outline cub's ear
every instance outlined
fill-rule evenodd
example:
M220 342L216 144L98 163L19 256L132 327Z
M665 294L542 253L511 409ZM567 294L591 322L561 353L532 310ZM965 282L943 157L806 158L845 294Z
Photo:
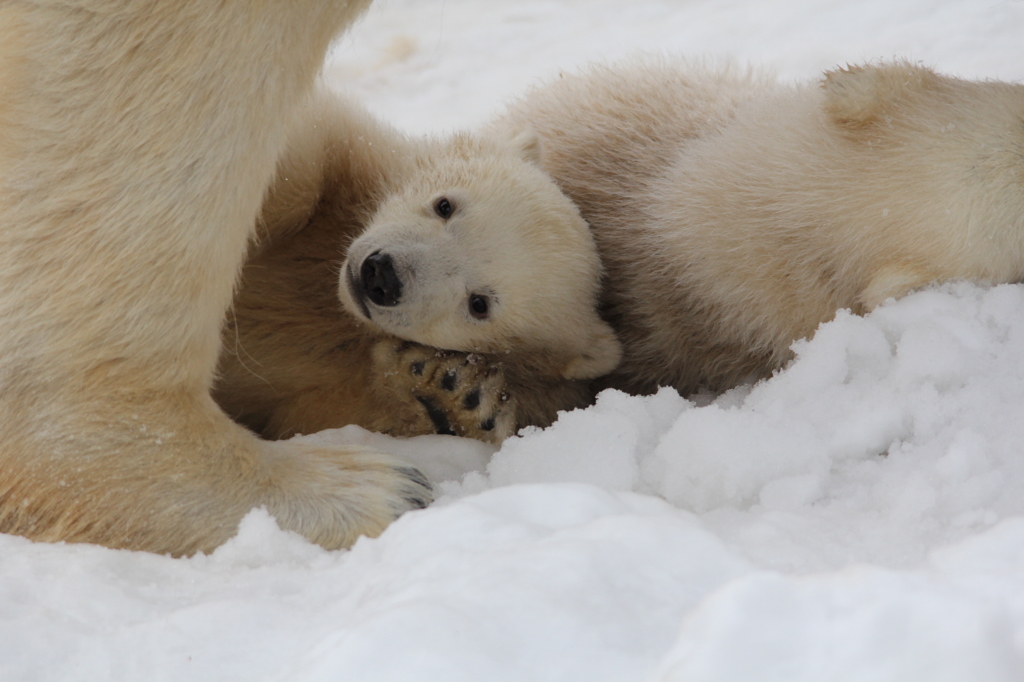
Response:
M541 166L542 156L542 143L538 134L532 127L526 126L514 135L510 140L510 144L517 154L524 160L539 167Z
M562 376L567 379L593 379L609 373L617 367L622 358L622 348L611 327L603 321L598 321L594 333L590 336L585 350L578 356L572 359L562 372Z

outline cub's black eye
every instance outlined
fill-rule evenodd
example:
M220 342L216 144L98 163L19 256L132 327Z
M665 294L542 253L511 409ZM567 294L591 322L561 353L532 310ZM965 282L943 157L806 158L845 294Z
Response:
M469 301L469 307L470 313L474 318L482 320L488 318L490 303L488 296L475 294L470 296Z
M434 203L434 210L437 215L443 219L447 220L451 216L454 211L454 206L447 197L441 197Z

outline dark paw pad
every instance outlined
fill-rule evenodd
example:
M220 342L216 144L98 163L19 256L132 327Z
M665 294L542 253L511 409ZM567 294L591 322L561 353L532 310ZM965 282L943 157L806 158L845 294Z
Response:
M451 369L444 373L441 380L441 387L446 391L454 391L457 384L457 373L455 369Z
M423 396L417 396L417 400L422 404L435 427L436 433L443 435L456 435L444 410L437 405L434 401L427 397Z

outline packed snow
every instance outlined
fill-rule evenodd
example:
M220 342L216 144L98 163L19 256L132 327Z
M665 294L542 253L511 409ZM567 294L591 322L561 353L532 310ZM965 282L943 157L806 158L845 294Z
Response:
M1024 286L979 287L955 282L890 302L864 318L843 312L796 348L796 361L767 381L689 402L667 388L647 398L606 391L590 409L566 413L548 430L528 429L499 448L438 435L399 441L353 427L304 437L321 441L370 443L411 459L433 479L440 498L431 508L405 515L377 539L362 539L349 551L328 552L278 528L261 509L245 517L237 537L208 556L180 559L81 545L49 545L0 534L0 680L230 680L744 682L770 681L1014 682L1024 676ZM379 115L416 134L479 126L526 87L591 61L659 51L764 66L786 80L811 78L834 65L898 56L970 78L1024 79L1024 2L911 0L815 1L546 0L500 3L483 0L378 0L363 22L335 48L324 74L330 84L363 99Z

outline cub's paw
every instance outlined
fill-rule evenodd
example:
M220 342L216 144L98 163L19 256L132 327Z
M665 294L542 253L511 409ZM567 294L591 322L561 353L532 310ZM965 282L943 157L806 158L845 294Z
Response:
M389 393L404 401L415 401L419 406L419 412L428 418L436 433L461 436L498 444L514 432L516 419L516 404L506 389L505 376L500 362L493 361L480 354L443 351L413 343L387 339L378 343L374 350L374 359L378 380L382 382Z

